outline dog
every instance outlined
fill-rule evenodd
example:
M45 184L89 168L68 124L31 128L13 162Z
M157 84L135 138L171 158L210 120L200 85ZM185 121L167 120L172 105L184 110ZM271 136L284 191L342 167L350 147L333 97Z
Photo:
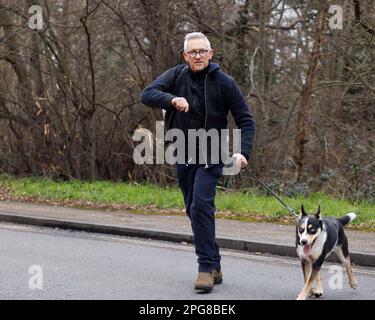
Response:
M357 283L352 272L348 246L348 241L344 231L344 226L353 221L356 217L356 213L350 213L338 219L332 218L322 218L320 211L320 205L315 215L308 215L302 205L296 228L296 246L297 254L301 262L305 284L298 296L296 300L305 300L309 295L319 297L323 296L323 282L321 268L323 263L333 250L345 267L347 272L351 288L356 289ZM312 288L315 279L317 285L315 289Z

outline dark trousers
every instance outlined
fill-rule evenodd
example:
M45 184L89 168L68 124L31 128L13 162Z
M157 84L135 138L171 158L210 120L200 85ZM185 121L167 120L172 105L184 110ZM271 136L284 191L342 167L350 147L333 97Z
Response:
M219 248L215 239L215 207L214 203L217 183L222 175L223 165L212 165L206 169L204 165L194 164L177 164L176 167L179 184L183 194L187 214L191 220L191 224L194 237L195 249L198 259L198 272L210 272L214 269L220 268L220 263L221 257L219 253Z

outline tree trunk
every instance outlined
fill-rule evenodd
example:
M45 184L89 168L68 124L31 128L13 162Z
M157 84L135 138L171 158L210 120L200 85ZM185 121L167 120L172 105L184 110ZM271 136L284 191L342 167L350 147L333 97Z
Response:
M299 100L297 119L297 133L295 139L294 160L296 165L295 180L300 182L304 167L305 151L305 146L308 141L307 122L308 124L308 109L317 69L321 53L321 48L323 41L323 34L325 27L325 18L327 10L327 6L324 1L321 1L319 12L319 16L314 37L314 42L309 61L309 65L306 77L306 80L302 88Z

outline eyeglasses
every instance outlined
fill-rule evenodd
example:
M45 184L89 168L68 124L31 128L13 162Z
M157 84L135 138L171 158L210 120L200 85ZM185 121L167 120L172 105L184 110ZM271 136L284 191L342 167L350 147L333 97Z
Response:
M189 56L193 58L197 56L198 53L201 57L202 57L206 56L209 50L200 50L198 51L191 51L187 52Z

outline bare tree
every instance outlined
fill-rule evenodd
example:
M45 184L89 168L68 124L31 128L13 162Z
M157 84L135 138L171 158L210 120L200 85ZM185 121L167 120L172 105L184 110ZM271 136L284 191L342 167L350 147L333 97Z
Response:
M342 0L338 3L344 10L344 27L341 31L327 28L329 5L336 3L319 0L269 0L265 1L185 0L102 0L82 1L62 0L38 1L24 0L8 1L0 0L0 171L14 174L47 175L57 178L106 179L133 181L149 181L166 185L175 182L174 167L165 165L139 166L134 164L132 135L139 126L154 130L156 121L163 120L162 112L141 106L138 95L149 82L168 68L182 62L181 52L184 35L192 31L201 31L207 34L215 51L214 60L238 82L248 101L257 123L256 139L251 164L258 176L285 192L296 185L306 185L312 190L323 190L336 195L374 198L375 151L373 130L375 94L375 43L374 0ZM39 5L43 10L43 30L31 30L28 26L30 4ZM227 187L246 187L253 184L241 175L225 181ZM234 127L233 118L229 126Z

